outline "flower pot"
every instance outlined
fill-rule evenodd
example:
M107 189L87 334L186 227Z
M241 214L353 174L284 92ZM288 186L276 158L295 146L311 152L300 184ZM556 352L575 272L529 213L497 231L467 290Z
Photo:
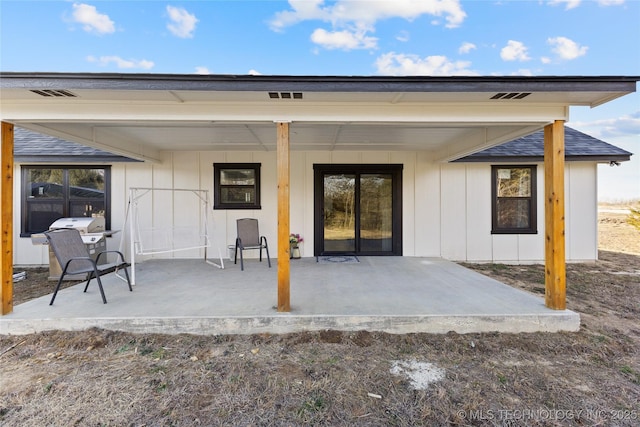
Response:
M300 259L301 257L299 246L295 245L291 245L290 250L290 258L293 259Z

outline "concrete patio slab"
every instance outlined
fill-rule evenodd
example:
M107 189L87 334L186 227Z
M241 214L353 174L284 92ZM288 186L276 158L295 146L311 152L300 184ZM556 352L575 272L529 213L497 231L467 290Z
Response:
M16 306L13 313L0 318L0 334L25 334L48 330L82 330L93 327L141 333L188 333L209 335L226 334L283 333L330 329L347 331L364 330L394 333L445 333L452 331L459 333L496 332L578 331L580 322L579 314L568 310L557 311L546 308L542 297L516 289L451 262L435 258L389 257L361 257L358 264L318 264L314 258L291 260L291 313L278 313L275 307L277 299L277 261L272 259L273 269L255 259L245 260L245 271L227 260L224 269L218 269L200 260L182 259L151 260L136 264L136 284L131 293L123 281L112 274L102 277L108 304L102 304L96 283L92 282L87 293L83 293L83 284L60 291L53 306L49 306L50 295Z

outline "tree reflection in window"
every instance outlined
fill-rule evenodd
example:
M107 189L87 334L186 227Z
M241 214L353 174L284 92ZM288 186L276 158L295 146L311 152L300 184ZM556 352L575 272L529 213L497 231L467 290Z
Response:
M260 209L260 169L261 165L258 163L214 163L214 209Z
M110 170L108 166L103 167L61 166L53 168L45 166L23 166L22 171L23 182L22 201L22 213L21 236L27 236L32 233L38 233L47 230L54 221L63 217L105 217L106 226L110 228L110 216L108 212L108 202L109 198L108 185Z
M492 170L493 176L493 222L492 233L536 233L535 212L535 166L494 166Z

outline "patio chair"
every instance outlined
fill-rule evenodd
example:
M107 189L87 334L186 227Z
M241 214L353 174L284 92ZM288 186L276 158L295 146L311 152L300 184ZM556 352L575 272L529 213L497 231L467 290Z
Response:
M237 219L237 236L235 244L234 259L234 264L237 264L238 251L240 252L241 270L244 271L243 256L243 251L248 250L260 250L260 262L262 262L262 249L265 249L269 268L271 268L268 246L266 236L260 236L258 222L259 220L252 218Z
M129 264L125 262L123 254L118 251L105 251L98 254L95 260L91 258L90 254L81 237L80 232L76 229L59 229L48 231L44 233L62 269L62 271L49 305L53 304L65 275L87 274L87 282L83 292L87 291L90 281L95 277L97 280L103 303L107 303L100 276L122 269L124 270L130 292L132 288L127 268ZM116 253L117 257L116 261L109 263L100 263L102 256L106 258L108 253Z

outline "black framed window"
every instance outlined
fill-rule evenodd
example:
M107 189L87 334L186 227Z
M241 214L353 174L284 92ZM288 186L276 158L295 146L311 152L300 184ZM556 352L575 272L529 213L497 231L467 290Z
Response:
M214 209L261 209L260 200L260 172L261 164L257 163L214 163Z
M536 201L536 166L522 166L492 166L492 234L537 234Z
M69 217L105 217L105 228L110 230L110 166L30 166L26 165L21 167L22 183L21 206L21 236L25 237L48 230L51 224L58 219Z

